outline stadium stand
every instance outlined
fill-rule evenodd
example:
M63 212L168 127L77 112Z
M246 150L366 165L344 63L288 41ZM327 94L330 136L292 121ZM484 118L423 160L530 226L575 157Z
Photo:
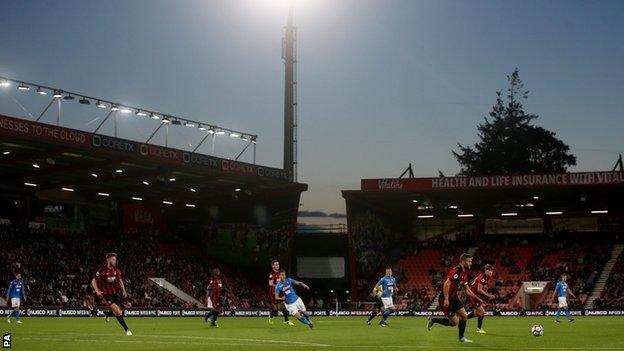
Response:
M223 306L233 309L264 308L268 303L264 279L254 276L252 271L244 271L233 266L207 258L192 244L173 234L164 240L160 236L147 232L132 232L124 231L112 233L78 232L67 232L5 225L0 228L0 235L4 240L3 250L0 254L0 264L2 268L2 282L9 282L14 271L20 271L27 279L29 297L28 306L92 307L95 302L89 285L95 271L101 267L105 252L114 251L119 255L119 264L129 296L125 301L127 307L189 307L169 293L148 282L148 277L163 277L201 301L205 298L205 286L212 267L217 266L221 268L225 290L222 299ZM280 235L271 231L263 230L263 234Z

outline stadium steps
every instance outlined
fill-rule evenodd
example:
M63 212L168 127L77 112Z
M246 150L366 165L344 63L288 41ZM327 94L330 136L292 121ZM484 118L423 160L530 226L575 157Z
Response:
M620 244L613 246L611 253L611 257L604 266L600 275L597 279L590 296L587 300L585 304L585 308L592 308L595 300L599 298L606 284L607 280L610 275L613 268L618 258L624 249L624 245Z
M434 297L432 300L432 302L428 308L428 310L429 310L433 311L438 309L439 305L439 296L441 292L438 292Z
M149 280L157 286L169 292L177 297L183 301L188 303L192 305L195 305L201 308L206 307L201 302L185 292L180 289L163 278L149 277Z

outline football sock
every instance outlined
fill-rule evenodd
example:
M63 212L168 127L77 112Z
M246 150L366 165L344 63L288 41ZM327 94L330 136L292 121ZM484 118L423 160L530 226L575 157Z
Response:
M211 321L212 324L216 323L216 321L218 317L219 313L215 311L213 311Z
M555 319L558 320L559 320L561 312L560 308L559 310L558 308L555 314Z
M393 311L389 309L387 310L385 310L382 315L383 316L382 320L385 322L390 315L391 315Z
M270 318L273 318L278 315L278 310L276 309L272 309L270 313Z
M481 329L483 324L483 320L484 318L485 317L482 316L478 317L478 328Z
M116 317L119 323L124 329L126 332L129 329L125 322L124 317L122 316L118 316Z
M13 311L15 312L15 316L17 321L21 320L20 319L20 311L18 310ZM569 317L568 318L569 320Z
M310 323L309 319L308 319L304 316L302 315L299 319L300 322L306 325L309 325Z
M440 324L445 326L449 326L450 325L449 320L448 318L432 318L432 322L435 324Z
M459 333L459 339L462 339L464 337L464 333L466 328L466 322L465 320L461 320L458 325Z
M467 319L471 319L475 317L474 311L472 311L467 314Z
M569 321L571 318L570 310L568 309L565 310L566 317ZM18 310L18 314L19 316L19 312Z
M378 315L378 312L376 311L372 311L367 321L368 322L369 322L373 319Z
M288 322L289 320L289 315L288 310L284 309L283 308L282 313L283 313L285 322Z

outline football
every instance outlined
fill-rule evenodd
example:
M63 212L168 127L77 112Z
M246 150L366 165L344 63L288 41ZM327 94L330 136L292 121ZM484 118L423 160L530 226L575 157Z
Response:
M541 336L543 333L543 326L541 325L533 325L531 329L532 334L537 337Z

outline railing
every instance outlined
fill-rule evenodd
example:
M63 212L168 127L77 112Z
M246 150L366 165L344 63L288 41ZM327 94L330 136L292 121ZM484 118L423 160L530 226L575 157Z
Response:
M312 234L316 233L321 234L347 234L347 224L331 224L319 225L297 224L297 234Z

